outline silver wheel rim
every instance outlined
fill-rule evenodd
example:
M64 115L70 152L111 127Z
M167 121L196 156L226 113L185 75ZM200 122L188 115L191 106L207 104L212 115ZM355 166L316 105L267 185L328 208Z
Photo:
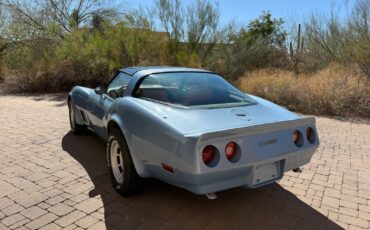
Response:
M111 143L110 149L110 153L111 165L112 171L116 181L119 183L122 183L123 181L124 170L122 153L121 149L117 140L113 140Z
M69 107L70 115L70 122L72 130L75 129L75 119L74 112L71 101L69 105L70 109Z

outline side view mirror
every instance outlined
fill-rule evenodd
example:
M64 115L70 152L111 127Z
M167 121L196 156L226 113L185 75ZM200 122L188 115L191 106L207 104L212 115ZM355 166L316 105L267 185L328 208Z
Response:
M101 86L99 86L94 89L95 93L100 95L104 93L104 88Z

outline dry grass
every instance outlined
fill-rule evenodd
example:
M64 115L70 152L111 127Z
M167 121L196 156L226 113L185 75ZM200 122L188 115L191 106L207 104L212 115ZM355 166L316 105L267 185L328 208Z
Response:
M23 70L15 70L4 67L0 69L0 75L2 75L2 82L0 82L0 87L4 93L44 92L60 92L69 91L74 85L81 85L93 87L97 86L101 82L106 79L99 79L95 76L92 75L75 65L67 61L66 61L51 65L35 65L34 68Z
M261 70L250 73L240 78L239 83L239 87L246 92L262 97L284 106L292 110L304 113L322 115L355 116L370 118L370 80L354 71L343 68L337 65L332 65L312 75L303 75L295 76L292 72L280 70Z

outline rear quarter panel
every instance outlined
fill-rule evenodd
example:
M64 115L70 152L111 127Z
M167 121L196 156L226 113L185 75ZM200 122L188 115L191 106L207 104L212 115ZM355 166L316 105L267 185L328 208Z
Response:
M182 135L165 122L166 117L151 111L156 108L149 107L145 107L135 102L136 99L129 97L125 97L116 100L113 104L110 112L111 115L108 121L115 121L120 127L124 135L128 145L138 174L143 177L155 177L170 183L173 181L173 175L170 173L162 169L162 163L174 166L174 156L182 139Z

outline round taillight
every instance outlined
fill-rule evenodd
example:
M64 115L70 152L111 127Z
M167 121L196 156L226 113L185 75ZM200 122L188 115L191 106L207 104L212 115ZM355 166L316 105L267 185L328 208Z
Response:
M293 133L293 140L295 144L297 144L299 140L299 131L295 130Z
M306 130L306 137L308 141L312 144L316 141L315 133L313 129L310 127L309 126Z
M303 141L302 134L297 130L296 129L293 133L292 137L293 139L294 144L299 147L301 147L303 145Z
M216 154L216 149L215 147L211 145L208 145L204 147L202 153L203 162L207 165L211 163L214 159Z
M311 139L312 135L312 128L307 128L306 132L306 136L308 140Z
M237 150L237 146L235 142L229 142L225 147L225 153L228 160L230 160L234 158L236 154Z

